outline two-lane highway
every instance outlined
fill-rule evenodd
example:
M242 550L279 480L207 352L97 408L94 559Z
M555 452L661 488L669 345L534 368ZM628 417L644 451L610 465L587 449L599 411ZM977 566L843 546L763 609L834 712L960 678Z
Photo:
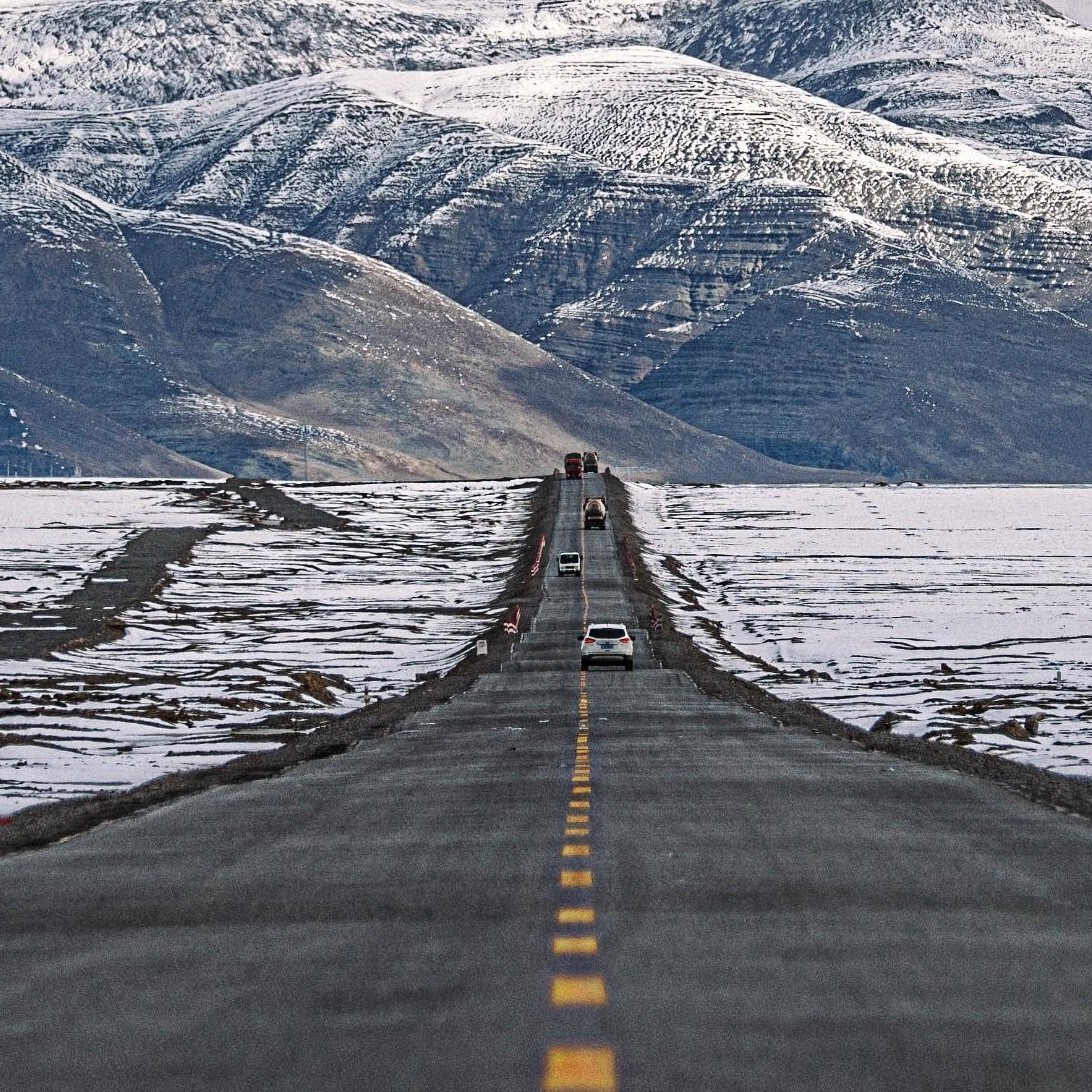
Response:
M594 482L564 482L543 606L501 671L484 676L465 694L344 755L294 769L275 780L218 789L1 863L0 1051L4 1090L519 1090L610 1090L1084 1090L1092 1080L1092 828L965 777L892 759L785 727L745 707L705 698L684 674L659 668L628 604L612 533L580 529L581 490L600 491ZM579 635L587 619L624 622L638 633L636 669L579 669ZM574 548L585 554L584 577L557 577L552 558Z

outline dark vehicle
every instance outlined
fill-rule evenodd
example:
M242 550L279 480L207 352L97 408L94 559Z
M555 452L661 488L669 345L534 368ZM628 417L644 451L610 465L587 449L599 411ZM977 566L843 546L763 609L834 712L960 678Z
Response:
M583 469L584 473L598 473L599 468L598 457L598 453L593 451L585 451L583 454Z
M621 663L627 671L633 670L633 642L624 624L602 624L596 623L589 625L581 643L581 670L585 670L594 662L612 662Z
M585 529L606 529L606 509L605 498L596 496L585 497L583 505L584 523Z
M566 454L564 462L565 475L567 479L581 479L583 471L583 458L580 452L573 452Z

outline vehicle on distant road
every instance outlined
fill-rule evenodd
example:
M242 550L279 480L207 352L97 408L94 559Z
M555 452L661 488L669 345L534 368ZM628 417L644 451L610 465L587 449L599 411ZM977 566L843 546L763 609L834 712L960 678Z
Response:
M597 473L599 469L598 458L598 453L594 451L585 451L583 454L583 469L584 473Z
M621 663L627 672L633 670L633 642L625 625L613 623L591 623L588 627L581 641L581 670L587 670L593 662L610 662Z
M571 452L565 455L564 463L565 475L567 479L578 479L582 477L583 469L583 458L581 452Z
M558 576L573 575L580 576L582 561L581 554L577 552L565 552L558 555L556 560Z
M585 528L605 529L607 511L604 497L594 496L584 497L583 507L584 523Z

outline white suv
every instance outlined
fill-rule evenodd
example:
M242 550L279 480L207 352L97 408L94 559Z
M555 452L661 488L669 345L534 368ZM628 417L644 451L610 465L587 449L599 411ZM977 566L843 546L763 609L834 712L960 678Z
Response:
M594 662L619 662L628 671L633 670L633 642L625 625L612 623L594 623L589 625L581 641L581 670L585 670Z

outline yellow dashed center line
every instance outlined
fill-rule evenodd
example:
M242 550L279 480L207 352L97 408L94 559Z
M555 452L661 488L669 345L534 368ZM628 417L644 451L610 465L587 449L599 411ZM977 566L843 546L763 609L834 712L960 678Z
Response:
M582 924L593 924L595 920L595 912L593 907L562 907L557 910L556 919L558 924Z
M597 925L596 909L589 903L594 886L593 870L565 868L558 871L559 890L574 893L556 909L556 925L573 931L560 931L551 938L551 955L557 962L557 972L550 976L549 1002L556 1014L585 1011L607 1005L607 989L604 975L595 971L601 957L599 936L586 930ZM585 1041L565 1041L569 1036L560 1035L561 1041L548 1045L542 1071L541 1092L618 1092L619 1084L615 1051L610 1045ZM590 821L593 782L590 741L587 671L580 671L577 706L578 718L569 795L560 852L561 859L575 861L591 858L594 841ZM585 632L591 611L584 565L581 572L582 624ZM585 1024L576 1024L573 1039L586 1041L589 1030ZM586 558L585 535L581 520L579 545L582 556ZM565 973L574 966L587 973Z
M556 1013L601 1008L607 1004L607 989L604 974L591 972L601 957L599 937L593 932L556 933L551 940L551 956L559 962L559 972L550 977L549 1003ZM587 674L582 670L579 677L578 720L571 778L560 856L568 861L591 858L593 843L590 821L592 781ZM541 1086L542 1092L617 1092L619 1086L614 1048L600 1043L551 1044L546 1051ZM592 928L598 923L595 908L591 904L561 905L556 911L557 926ZM594 887L594 875L591 869L560 869L559 888L565 891L585 891L585 899ZM567 959L592 961L587 974L560 973ZM583 624L586 629L589 610L588 592L582 572ZM584 554L584 534L581 528L581 550ZM585 1038L585 1028L577 1038Z
M587 857L591 855L591 846L586 843L567 843L562 846L561 855L564 857Z
M607 997L605 981L601 975L554 975L551 981L551 1003L556 1006L602 1006L606 1004Z
M547 1055L542 1087L545 1092L614 1092L618 1089L614 1053L610 1047L559 1046L550 1048Z
M598 941L595 936L586 935L582 936L554 936L552 944L553 955L573 955L590 956L598 954Z
M563 888L588 887L593 886L593 873L589 870L561 870L559 874L559 885Z

